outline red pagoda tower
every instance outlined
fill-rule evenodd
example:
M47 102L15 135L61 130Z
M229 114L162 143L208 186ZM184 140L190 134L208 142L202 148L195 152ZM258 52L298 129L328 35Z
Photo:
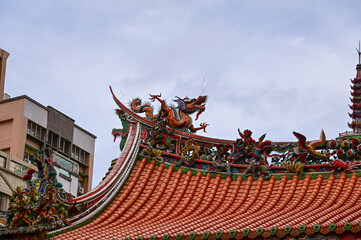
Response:
M352 103L351 107L349 104L349 106L352 111L353 112L348 114L352 119L352 123L348 123L348 126L353 129L353 133L356 134L361 134L361 58L360 45L360 41L359 43L359 49L356 49L358 53L359 57L359 62L356 66L357 73L355 78L353 80L351 79L352 84L351 87L352 91L351 92L352 98L350 98L350 99Z

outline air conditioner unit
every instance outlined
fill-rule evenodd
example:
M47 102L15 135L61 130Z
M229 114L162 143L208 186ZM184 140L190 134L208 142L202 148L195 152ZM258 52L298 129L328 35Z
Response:
M79 186L78 191L80 194L84 194L84 188L80 187Z

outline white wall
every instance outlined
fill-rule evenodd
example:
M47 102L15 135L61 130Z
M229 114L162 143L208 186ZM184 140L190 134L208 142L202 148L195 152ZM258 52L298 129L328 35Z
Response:
M73 175L71 175L72 182L71 183L70 193L76 197L78 196L78 178Z
M74 127L73 140L73 144L74 144L87 152L91 154L94 154L95 143L95 139L91 136L77 127L77 126Z
M45 128L47 128L47 121L48 111L38 105L27 99L25 99L25 105L24 116L37 124Z

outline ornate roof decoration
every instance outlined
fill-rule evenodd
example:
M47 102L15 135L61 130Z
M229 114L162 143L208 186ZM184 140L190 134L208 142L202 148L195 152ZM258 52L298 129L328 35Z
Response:
M156 99L161 105L161 110L156 114L154 114L153 107L150 103L146 103L142 104L142 100L140 98L136 98L131 102L130 106L133 111L137 113L145 113L147 119L153 122L157 123L161 121L166 125L173 129L181 130L191 132L195 132L202 129L205 131L208 124L202 122L199 127L194 127L190 115L197 112L196 119L197 120L201 113L205 111L205 103L207 99L207 96L200 96L197 98L193 98L191 99L187 97L183 98L177 97L172 101L177 103L177 107L171 106L167 104L165 100L161 99L161 95L155 95L149 94L150 96L149 100L153 103Z
M361 64L357 64L357 77L351 81L353 85L351 112L353 132L343 134L334 139L327 139L325 132L321 130L320 138L310 142L302 133L292 132L295 137L291 142L276 142L266 139L266 134L255 137L250 129L238 130L239 138L234 140L217 139L196 135L197 130L205 130L208 124L202 124L198 127L193 126L191 114L197 113L196 118L205 110L206 95L194 99L176 97L177 107L172 107L159 95L150 95L150 101L158 101L161 105L161 110L155 114L150 103L143 103L139 98L133 99L129 108L119 101L110 88L114 100L118 107L116 114L120 120L122 127L112 129L114 140L120 136L120 149L122 153L118 159L113 160L111 165L101 183L89 193L77 198L68 198L64 203L64 209L68 209L70 213L66 220L67 225L58 230L51 231L48 236L54 239L226 239L355 239L361 237L361 147L359 129L361 132L361 93L359 86L361 79ZM16 220L12 225L14 227L21 222ZM146 117L138 116L144 112ZM27 224L24 219L21 223Z
M29 235L36 239L41 239L47 236L47 231L63 227L70 224L66 219L68 215L68 212L65 204L59 197L59 193L61 192L62 184L56 180L57 173L54 169L50 156L51 149L47 149L45 153L41 155L37 153L34 154L34 160L37 161L39 170L37 178L33 177L35 170L30 168L25 176L24 174L23 180L27 182L27 189L22 189L18 186L10 199L10 205L8 209L8 218L6 228L0 228L0 237L3 239L23 239Z
M120 145L123 152L121 158L115 161L103 181L109 180L109 176L120 171L115 169L118 164L122 165L121 169L135 168L128 173L129 179L124 182L124 177L113 180L122 182L122 189L114 190L121 184L113 183L109 202L103 207L89 208L90 213L72 221L73 227L50 233L56 239L70 239L75 235L80 239L95 236L108 239L254 239L259 237L273 239L298 237L312 239L324 237L346 236L345 240L361 231L361 208L355 208L355 203L361 201L359 190L361 155L361 142L355 135L328 140L322 129L319 139L310 141L302 134L293 131L296 142L273 142L265 139L266 133L255 141L250 130L238 131L240 138L233 141L208 138L181 131L171 127L164 120L154 121L140 117L124 105L113 95L115 101L120 108L115 111L122 123L124 129L113 129L113 136L122 138ZM135 150L138 160L129 151L137 146L140 150ZM94 203L105 197L93 198Z

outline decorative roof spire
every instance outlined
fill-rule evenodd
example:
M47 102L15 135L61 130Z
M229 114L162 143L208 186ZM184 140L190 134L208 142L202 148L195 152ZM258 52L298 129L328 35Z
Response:
M356 48L357 51L359 56L359 64L361 64L361 53L360 48L361 50L360 45L360 39L359 42L359 48L358 49Z
M357 73L356 75L356 79L361 79L361 51L360 40L359 42L359 47L358 49L356 48L358 54L359 60L359 62L356 66Z
M352 123L350 124L349 122L348 126L353 129L353 133L356 134L361 134L361 51L360 40L359 43L359 48L356 48L359 58L359 62L356 66L356 71L357 69L356 77L352 80L351 78L351 81L353 85L351 85L351 92L352 98L350 99L352 103L351 107L349 104L349 106L352 111L353 112L348 114L352 119Z

